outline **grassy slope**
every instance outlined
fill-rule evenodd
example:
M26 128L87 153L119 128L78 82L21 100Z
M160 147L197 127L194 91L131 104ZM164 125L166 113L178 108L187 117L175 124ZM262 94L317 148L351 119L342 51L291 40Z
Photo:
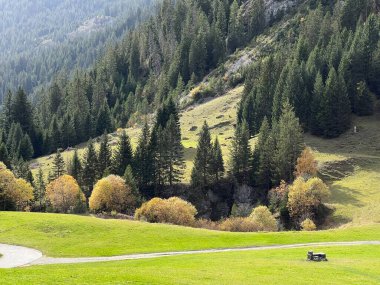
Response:
M27 246L41 250L44 254L55 257L98 256L107 256L134 253L172 251L251 246L275 244L287 244L307 242L338 241L378 240L380 236L380 224L376 224L343 229L315 232L250 233L229 233L158 224L151 224L133 221L113 220L103 220L91 217L68 215L4 212L0 212L0 242Z
M329 263L311 263L305 261L305 256L308 249L288 249L257 252L238 252L203 255L168 257L156 259L89 264L42 266L8 270L0 270L1 284L124 284L346 284L380 284L380 247L370 246L362 246L360 247L326 247L317 249L328 253Z

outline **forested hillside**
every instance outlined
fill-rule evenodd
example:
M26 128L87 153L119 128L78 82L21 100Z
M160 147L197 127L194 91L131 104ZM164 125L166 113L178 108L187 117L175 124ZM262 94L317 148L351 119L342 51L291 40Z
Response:
M111 43L120 38L130 28L135 26L144 16L151 5L154 1L149 0L107 1L54 1L16 1L1 0L0 5L2 12L2 18L0 26L0 37L4 40L0 42L0 96L1 100L8 90L13 90L20 86L28 93L33 93L35 87L49 83L51 79L61 73L61 77L68 76L74 68L85 68L93 64L102 53L107 43Z
M317 176L316 162L311 150L305 147L303 132L325 138L336 138L351 128L353 114L366 117L374 113L376 101L380 94L379 2L370 0L352 0L340 1L202 0L180 1L165 0L146 21L131 31L118 43L109 47L90 70L79 70L70 78L56 78L49 87L42 91L36 104L32 105L23 89L14 90L5 97L2 115L2 135L0 149L0 159L17 174L33 182L23 162L44 154L56 153L48 179L54 182L68 171L78 183L88 201L94 193L99 197L97 184L118 183L112 175L125 175L137 200L178 195L195 204L199 214L216 219L228 216L232 213L246 214L247 209L236 208L247 201L249 211L255 204L266 204L278 215L283 227L300 229L304 220L312 218L317 225L323 224L332 210L323 204L329 195L328 187ZM213 127L205 121L201 129L194 128L199 138L197 147L193 152L194 162L189 185L182 185L184 170L184 150L180 122L180 110L221 95L240 84L245 87L237 112L237 122L226 122L234 127L234 135L228 138L230 158L223 156L221 143L209 133ZM67 170L60 152L65 149L89 140L84 156L75 153ZM127 134L121 131L127 127L141 127L142 131L134 149ZM118 129L121 136L112 150L108 134ZM41 170L36 189L42 189L44 176ZM100 142L99 149L92 138ZM168 204L181 202L169 200Z

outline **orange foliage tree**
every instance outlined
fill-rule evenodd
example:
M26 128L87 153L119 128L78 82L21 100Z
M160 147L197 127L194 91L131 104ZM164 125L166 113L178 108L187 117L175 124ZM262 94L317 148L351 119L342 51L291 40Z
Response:
M85 197L78 184L76 180L72 176L64 175L59 177L55 180L49 183L46 188L46 195L47 199L52 207L54 211L63 213L76 212L81 211L84 207L85 201Z
M298 177L302 176L303 177L307 179L316 176L317 172L317 163L315 159L314 155L310 147L306 147L301 154L301 156L297 159L297 163L295 172L295 176Z
M23 210L27 210L30 203L33 199L33 190L32 186L28 182L21 178L17 179L11 171L0 161L0 195L2 202L2 209L5 210L10 209Z
M197 212L196 208L190 203L177 197L173 197L168 199L155 198L143 204L140 208L136 210L135 215L135 219L147 221L153 223L166 223L180 225L191 226L195 224L195 216Z
M108 212L115 211L121 213L133 213L136 205L136 198L132 191L131 187L126 185L125 181L121 177L113 175L107 177L102 179L97 182L94 188L91 196L89 200L89 206L91 211L96 212L101 212L103 211Z

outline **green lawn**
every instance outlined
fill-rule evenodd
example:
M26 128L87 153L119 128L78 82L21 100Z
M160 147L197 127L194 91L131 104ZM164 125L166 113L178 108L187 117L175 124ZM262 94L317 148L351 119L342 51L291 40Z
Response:
M328 253L329 262L315 263L305 261L308 248L296 249L288 249L248 252L214 253L215 254L168 257L153 259L103 263L63 265L39 266L7 270L0 270L1 284L131 284L267 284L356 284L380 284L380 246L354 246L352 247L324 247L315 249Z
M238 247L277 244L290 244L306 242L337 241L380 240L380 224L375 224L342 229L314 232L249 233L233 233L213 231L160 224L151 224L134 221L112 220L103 220L91 217L68 215L30 213L0 212L0 243L5 243L17 245L22 245L38 249L48 256L59 257L108 256L133 253L159 252L216 248Z

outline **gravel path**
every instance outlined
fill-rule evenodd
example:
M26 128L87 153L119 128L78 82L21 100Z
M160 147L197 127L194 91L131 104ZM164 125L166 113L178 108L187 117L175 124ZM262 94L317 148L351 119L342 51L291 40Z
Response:
M0 268L11 268L23 266L37 265L60 264L88 263L114 261L131 260L156 258L170 256L212 253L250 251L256 251L276 249L286 249L308 247L311 249L315 247L328 246L349 246L372 245L380 245L380 241L355 241L351 242L331 242L309 243L286 245L279 245L238 248L215 249L203 250L184 251L172 252L153 253L139 254L134 254L106 257L94 257L72 258L55 258L42 256L42 253L36 250L22 247L0 244L0 251L3 255L0 259Z

